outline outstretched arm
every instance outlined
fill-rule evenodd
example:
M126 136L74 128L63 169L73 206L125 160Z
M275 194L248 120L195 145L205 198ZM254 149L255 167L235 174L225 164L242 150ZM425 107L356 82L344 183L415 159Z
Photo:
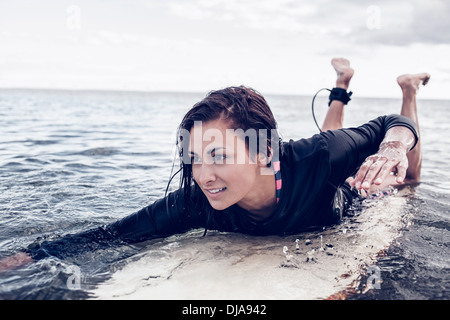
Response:
M0 261L0 272L19 267L29 263L50 256L54 256L61 259L73 257L88 251L110 248L116 246L169 236L178 233L184 232L190 229L202 226L204 224L203 219L200 215L186 215L184 203L183 190L180 189L172 193L137 212L108 225L89 230L75 234L69 234L59 238L39 243L33 243L27 248L25 252L21 252Z

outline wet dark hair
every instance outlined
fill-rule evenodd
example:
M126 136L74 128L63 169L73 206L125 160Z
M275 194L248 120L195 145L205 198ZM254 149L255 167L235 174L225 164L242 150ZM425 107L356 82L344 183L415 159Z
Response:
M202 121L203 123L220 119L227 121L230 129L241 129L245 132L250 129L256 130L256 134L257 144L249 144L246 139L246 144L250 154L264 153L268 157L274 154L273 148L278 148L279 141L278 134L274 135L277 129L277 123L264 97L254 89L242 86L237 87L229 87L220 90L212 91L201 101L197 103L187 112L178 128L177 141L177 145L180 161L180 169L181 173L180 186L184 191L185 209L199 211L209 216L213 209L198 185L193 179L192 169L192 165L190 161L185 161L189 156L184 153L189 151L189 141L183 133L190 132L196 121ZM259 139L266 139L266 150L258 150L260 143Z
M252 88L241 86L239 87L230 87L220 90L210 92L204 99L193 106L185 115L178 129L178 139L177 144L182 143L180 153L187 149L186 147L189 141L182 141L182 137L181 130L190 132L195 122L198 121L206 122L221 119L228 121L230 129L241 129L245 132L250 129L256 130L258 141L261 137L266 139L267 150L248 150L253 153L263 152L267 155L271 154L269 148L272 142L271 132L277 129L277 123L264 97ZM247 147L251 147L246 140ZM258 142L255 146L260 146Z

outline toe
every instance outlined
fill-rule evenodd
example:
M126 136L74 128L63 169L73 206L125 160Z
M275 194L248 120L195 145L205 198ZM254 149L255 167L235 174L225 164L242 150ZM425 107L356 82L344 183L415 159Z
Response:
M422 79L422 83L424 86L428 84L427 83L429 82L431 76L429 75L431 74L425 73Z

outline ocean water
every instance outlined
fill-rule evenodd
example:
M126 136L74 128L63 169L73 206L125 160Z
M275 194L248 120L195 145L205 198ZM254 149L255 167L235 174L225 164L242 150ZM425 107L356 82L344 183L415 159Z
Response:
M173 165L176 128L186 111L205 95L194 93L163 93L2 89L0 93L0 258L12 255L38 239L56 237L78 232L109 223L134 212L163 196ZM450 113L450 101L419 100L419 122L423 147L422 181L407 195L402 211L402 225L396 229L395 238L378 254L374 263L382 280L379 288L368 289L366 285L371 274L361 273L346 299L450 299L450 175L448 161L450 157L450 138L448 134ZM202 240L189 240L200 236L194 231L183 238L160 240L98 252L88 252L73 260L61 260L50 258L0 274L0 299L75 299L96 298L95 289L124 267L131 259L150 251L155 263L150 268L159 282L172 278L157 267L168 267L162 262L171 246L204 241L199 246L203 251L194 254L214 259L214 252L220 244L234 248L234 255L247 245L259 248L257 257L264 257L265 249L269 253L279 252L287 240L270 238L271 244L239 235L211 235L216 246L208 246L208 236ZM281 135L285 139L297 139L310 136L318 131L311 115L311 97L267 95L267 99L278 121ZM344 126L355 126L366 122L382 114L399 113L401 99L371 99L354 96L346 111ZM316 115L320 123L326 111L326 97L316 99ZM269 289L280 284L281 276L272 271L264 286ZM295 287L269 298L296 299ZM192 250L187 257L178 257L179 264L193 259ZM359 220L348 221L350 229L358 227ZM199 259L197 263L204 264L203 272L207 269L209 261ZM77 287L73 277L80 275L81 285ZM318 241L319 232L307 236ZM204 293L198 288L198 298ZM205 289L204 298L210 297ZM254 249L247 255L255 255ZM243 273L252 271L242 268Z

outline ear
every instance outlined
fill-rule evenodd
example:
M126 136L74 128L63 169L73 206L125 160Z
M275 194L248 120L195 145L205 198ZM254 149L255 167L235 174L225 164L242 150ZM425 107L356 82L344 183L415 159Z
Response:
M273 156L272 153L272 149L269 145L268 149L269 155L264 154L266 153L260 152L258 155L258 164L262 167L270 167Z

